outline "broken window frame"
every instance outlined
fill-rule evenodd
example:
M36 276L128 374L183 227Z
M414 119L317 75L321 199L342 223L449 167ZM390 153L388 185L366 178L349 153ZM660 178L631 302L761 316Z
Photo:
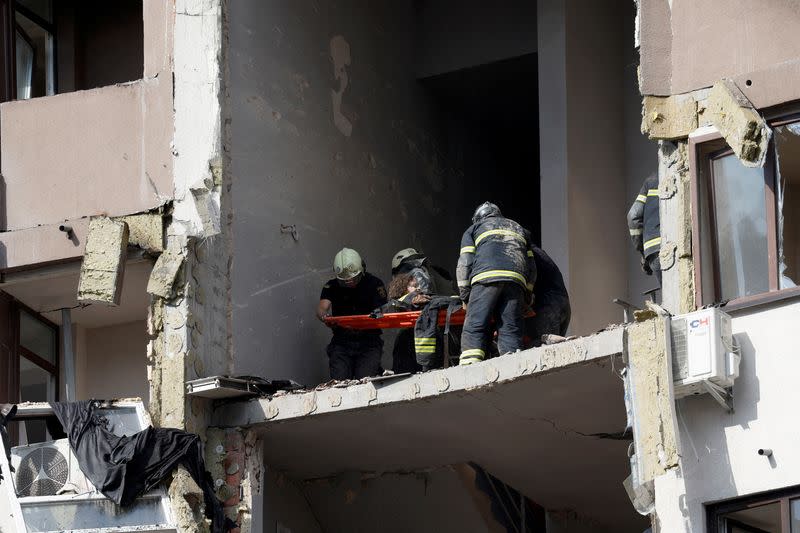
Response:
M98 491L81 495L68 494L52 496L17 497L14 482L14 476L2 442L0 442L0 471L3 477L2 483L8 485L0 488L0 497L8 496L16 530L21 533L28 531L23 515L22 508L38 505L44 506L58 504L78 502L109 501L106 497ZM110 533L121 533L135 530L142 533L176 533L177 529L175 517L172 511L168 494L164 487L159 487L145 494L140 495L137 500L159 499L168 524L110 527L76 530L69 530L75 533L105 532ZM152 425L149 415L140 400L117 400L103 405L102 409L112 410L135 409L140 430ZM19 404L14 420L23 420L40 419L55 416L53 409L48 403Z
M713 178L712 165L714 160L733 153L720 133L715 131L689 138L689 160L691 188L692 240L692 254L694 258L695 305L699 309L705 305L720 302L720 271L713 206ZM765 188L765 203L767 223L768 267L768 292L734 298L725 303L728 310L752 306L793 297L800 295L800 286L780 289L779 239L778 200L777 188L778 178L774 140L770 140L763 171ZM770 128L800 122L800 112L782 115L769 121ZM708 270L709 260L712 266Z
M774 491L712 504L706 504L706 532L711 533L725 533L729 532L724 515L776 503L780 503L781 513L781 533L791 533L792 516L791 511L792 502L800 499L800 486L794 486Z

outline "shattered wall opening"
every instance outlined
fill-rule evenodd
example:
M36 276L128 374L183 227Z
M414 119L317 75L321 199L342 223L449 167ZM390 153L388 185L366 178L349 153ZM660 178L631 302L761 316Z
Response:
M233 229L232 318L235 372L313 384L328 379L324 349L331 333L312 319L322 285L330 278L333 255L345 245L359 251L371 272L388 283L391 258L399 249L414 247L454 274L461 236L476 206L486 200L498 201L502 209L537 233L539 224L535 8L520 3L507 11L471 4L464 9L481 11L499 26L474 37L487 45L472 52L456 43L471 32L471 18L465 14L449 19L444 31L436 14L443 6L437 2L417 3L409 1L387 5L288 6L270 2L243 2L230 5L230 78ZM487 55L491 43L507 29L507 47ZM277 42L262 32L249 31L255 22L276 28ZM383 367L390 368L391 337L386 334ZM435 56L442 60L434 65L423 65Z

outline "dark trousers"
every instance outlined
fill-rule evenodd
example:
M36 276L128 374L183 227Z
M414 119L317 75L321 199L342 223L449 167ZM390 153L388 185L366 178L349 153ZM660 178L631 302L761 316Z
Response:
M541 339L543 335L550 334L565 336L571 319L571 310L568 296L559 294L553 295L546 294L544 295L537 295L535 310L535 316L525 320L525 327L526 335L530 337L533 346L539 346L542 344Z
M659 253L655 253L650 255L645 259L648 263L649 267L653 274L657 279L658 283L658 287L661 288L662 284L662 274L660 262L660 258Z
M392 369L396 374L410 372L412 373L421 371L421 366L417 363L416 358L414 335L413 329L409 328L400 331L396 338L393 350L393 362Z
M383 341L381 337L373 336L359 339L343 338L333 338L327 348L331 379L338 380L359 379L380 374Z
M488 348L495 326L498 334L498 350L501 355L523 349L523 312L525 301L525 289L515 282L497 282L488 284L476 284L472 286L469 299L468 308L462 333L461 342L462 349L460 363L465 364L483 360L488 352Z

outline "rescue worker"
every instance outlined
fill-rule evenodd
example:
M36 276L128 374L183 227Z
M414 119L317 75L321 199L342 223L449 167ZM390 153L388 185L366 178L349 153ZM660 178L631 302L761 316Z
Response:
M344 316L368 314L388 301L383 281L366 271L366 267L360 255L354 249L344 248L334 257L334 270L336 278L327 282L322 289L316 316L324 323L328 316ZM360 379L365 377L379 375L383 345L380 330L355 330L334 326L332 339L327 348L331 378L337 380Z
M661 241L660 230L658 180L657 175L653 174L646 178L636 198L627 215L628 226L631 240L635 248L641 256L641 262L642 270L648 275L655 275L660 289L662 277L659 255Z
M557 335L561 337L565 337L571 317L571 310L568 293L561 272L555 263L545 251L534 245L533 250L536 268L536 296L533 308L535 316L526 319L526 331L533 341L533 346L541 346L543 335Z
M397 252L393 257L391 265L393 277L399 274L409 273L414 277L417 283L417 288L420 294L435 295L456 295L457 291L453 283L452 277L447 270L431 263L425 255L412 248L407 248Z
M460 365L469 364L485 360L492 334L492 319L497 327L499 354L505 354L522 349L524 309L533 302L533 289L536 278L536 269L533 248L530 233L515 221L503 217L498 206L486 201L477 208L472 218L473 223L463 234L457 269L457 282L461 299L467 311L461 341Z
M399 250L392 258L391 264L393 281L399 277L409 275L413 278L413 283L409 283L407 292L409 296L406 300L416 309L420 309L426 306L434 295L453 295L457 294L451 275L443 268L432 264L425 255L413 248ZM400 330L396 338L393 350L393 364L392 369L395 373L418 372L422 370L416 359L413 328Z

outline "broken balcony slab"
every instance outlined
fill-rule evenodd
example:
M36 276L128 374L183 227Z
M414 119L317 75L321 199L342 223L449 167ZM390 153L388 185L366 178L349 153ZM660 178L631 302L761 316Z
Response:
M587 337L512 354L464 367L454 367L391 380L365 383L219 405L213 417L217 426L248 426L263 436L265 465L294 479L306 480L327 477L344 471L371 472L414 471L449 464L475 462L547 509L571 509L614 531L642 531L647 522L633 510L621 482L630 474L627 450L630 441L622 434L626 424L622 381L617 373L622 367L624 329L619 326Z
M488 360L478 364L450 368L412 375L404 379L375 381L342 387L321 387L313 391L274 396L270 399L257 399L244 403L235 403L222 406L215 412L216 425L223 427L244 427L301 417L383 405L388 403L427 399L446 393L453 393L491 386L528 376L538 375L622 353L623 349L623 327L617 327L588 336L561 343L528 350Z

